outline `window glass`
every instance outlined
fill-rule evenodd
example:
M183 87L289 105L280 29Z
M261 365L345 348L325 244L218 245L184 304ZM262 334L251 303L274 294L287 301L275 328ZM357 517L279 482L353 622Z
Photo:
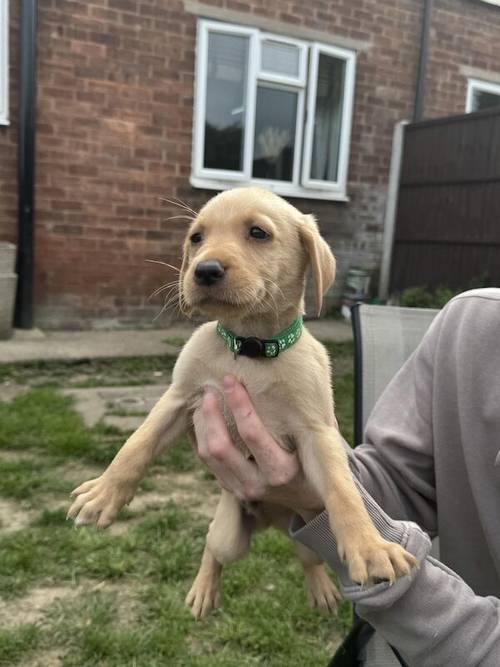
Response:
M253 169L253 177L273 180L292 181L295 146L295 139L298 93L295 91L259 85L257 91Z
M473 99L472 110L477 111L494 107L500 106L500 94L497 94L479 89L475 89L473 95Z
M329 181L337 181L339 158L345 72L346 65L344 60L321 53L319 57L313 138L313 143L310 176L311 179Z
M223 170L238 171L243 170L243 148L245 109L245 96L247 76L249 39L244 36L211 32L209 36L208 47L205 130L204 167Z
M262 42L261 55L261 69L267 72L280 75L290 76L295 78L299 76L299 69L300 53L299 48L293 45L271 40L266 40Z

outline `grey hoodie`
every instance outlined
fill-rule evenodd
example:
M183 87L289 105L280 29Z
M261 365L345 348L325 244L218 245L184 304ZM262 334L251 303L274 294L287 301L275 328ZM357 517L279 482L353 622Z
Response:
M420 569L390 587L384 583L364 590L344 580L344 594L357 603L357 611L397 648L410 665L425 667L451 666L456 667L500 667L500 403L500 288L469 291L453 299L434 321L419 347L395 377L378 401L367 425L365 443L349 454L353 471L367 493L365 499L374 520L388 538L399 541L422 560ZM321 554L335 569L339 569L334 539L329 530L327 518L324 512L306 525L297 517L291 528L292 535ZM418 527L407 521L415 522L431 536L439 534L441 563L425 555L428 551L428 540ZM395 520L384 522L383 515L371 501L368 494Z

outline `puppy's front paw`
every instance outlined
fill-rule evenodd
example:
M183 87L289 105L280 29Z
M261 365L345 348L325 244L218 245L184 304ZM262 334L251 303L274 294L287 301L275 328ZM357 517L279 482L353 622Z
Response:
M123 506L131 501L135 492L135 486L130 483L116 480L109 477L105 473L99 477L88 481L75 489L71 495L76 497L67 514L67 519L73 519L76 526L96 523L98 528L106 528L112 523Z
M383 579L393 584L396 578L408 575L412 567L417 566L417 562L414 556L409 553L398 544L387 541L380 537L368 539L354 546L350 545L343 548L339 547L339 555L346 562L350 578L359 584L373 583Z

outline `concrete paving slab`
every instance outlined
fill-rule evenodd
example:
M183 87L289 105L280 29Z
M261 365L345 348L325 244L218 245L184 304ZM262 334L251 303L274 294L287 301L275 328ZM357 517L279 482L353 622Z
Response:
M174 346L165 341L187 340L196 326L186 323L181 323L167 329L157 330L62 331L41 331L37 329L28 331L16 330L12 339L0 342L0 363L24 362L40 360L49 361L75 361L85 359L109 358L139 356L153 356L165 354L175 355L179 349L177 342ZM341 342L352 340L351 326L342 320L311 320L305 324L319 340Z
M100 387L77 389L64 389L63 393L74 398L74 407L82 416L86 425L91 428L101 420L124 430L134 429L141 423L157 401L165 391L167 387L162 385L140 385L138 386L110 387ZM136 421L129 429L128 422L122 421L134 417ZM127 415L126 412L139 414ZM117 415L117 411L124 414Z
M103 421L106 425L114 427L125 433L133 432L141 425L145 418L145 416L126 416L108 415L104 415Z

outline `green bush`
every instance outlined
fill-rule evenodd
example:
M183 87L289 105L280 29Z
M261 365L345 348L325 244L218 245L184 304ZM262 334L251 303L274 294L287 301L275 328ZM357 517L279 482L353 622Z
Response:
M437 288L433 293L424 287L412 287L403 291L399 300L399 305L404 307L429 308L441 309L449 300L459 293L459 291L454 291L448 288L442 287Z

